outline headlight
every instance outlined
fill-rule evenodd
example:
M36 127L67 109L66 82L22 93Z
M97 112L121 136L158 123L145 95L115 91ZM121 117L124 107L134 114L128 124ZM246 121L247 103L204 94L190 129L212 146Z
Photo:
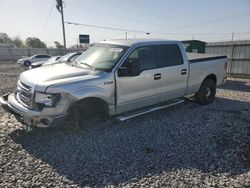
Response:
M59 102L60 98L60 94L49 94L37 92L36 94L35 92L35 102L40 104L44 104L45 106L52 107L54 106Z

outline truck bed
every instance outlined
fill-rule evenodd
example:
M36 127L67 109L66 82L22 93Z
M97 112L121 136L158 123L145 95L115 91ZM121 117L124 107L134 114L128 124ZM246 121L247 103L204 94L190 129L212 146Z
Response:
M193 63L205 61L215 60L222 59L226 59L227 57L228 56L218 55L207 54L191 53L187 53L187 58L188 56L189 63Z
M196 93L199 89L201 84L204 79L204 72L206 74L205 75L214 74L217 76L217 85L220 85L225 77L225 64L227 61L227 56L217 55L204 54L192 53L187 53L187 55L189 63L189 76L187 94Z

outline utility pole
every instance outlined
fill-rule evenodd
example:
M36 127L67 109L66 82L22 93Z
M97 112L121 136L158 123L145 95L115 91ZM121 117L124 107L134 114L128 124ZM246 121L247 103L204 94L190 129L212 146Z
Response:
M66 50L66 43L65 30L64 21L63 6L63 1L61 0L57 0L57 4L56 7L61 14L62 24L63 36L64 50Z
M125 32L125 38L127 41L128 34L129 33Z
M234 32L232 33L231 44L231 57L229 58L231 58L229 70L229 77L231 77L232 67L233 62L234 48L233 39L234 41Z

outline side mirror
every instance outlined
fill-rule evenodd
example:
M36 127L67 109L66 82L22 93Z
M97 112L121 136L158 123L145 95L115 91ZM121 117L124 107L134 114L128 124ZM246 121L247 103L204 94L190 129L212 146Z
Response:
M124 77L132 75L130 73L131 71L129 67L120 67L118 70L118 76L120 77Z
M123 65L126 65L121 67L118 70L118 76L121 77L132 76L136 76L140 75L140 65L138 61L136 60L132 60L128 61L125 61Z

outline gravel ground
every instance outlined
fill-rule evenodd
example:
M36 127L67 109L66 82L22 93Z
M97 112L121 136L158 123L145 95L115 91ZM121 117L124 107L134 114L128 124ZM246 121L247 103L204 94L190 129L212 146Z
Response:
M7 113L0 107L0 187L82 187L86 186L95 187L204 187L250 187L250 80L244 79L229 79L225 85L218 89L217 97L213 104L205 106L201 106L191 101L166 109L141 116L122 123L113 119L82 131L68 130L31 130L18 123L13 116ZM18 74L22 71L17 65L2 63L0 67L0 94L11 91L15 88Z

